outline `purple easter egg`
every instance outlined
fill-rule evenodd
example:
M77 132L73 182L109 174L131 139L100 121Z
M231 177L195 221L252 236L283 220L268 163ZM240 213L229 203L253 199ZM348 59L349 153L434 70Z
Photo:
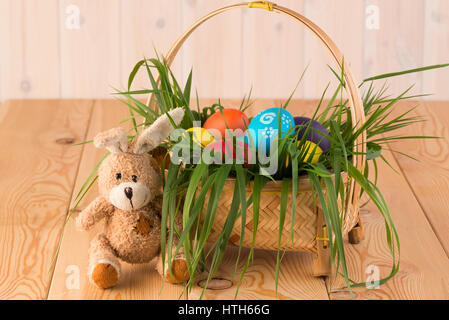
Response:
M328 130L321 124L319 122L306 117L294 117L295 126L302 126L298 131L298 139L301 139L306 132L308 126L311 121L311 123L306 140L318 145L323 152L326 152L330 147L330 142L328 138L329 134Z

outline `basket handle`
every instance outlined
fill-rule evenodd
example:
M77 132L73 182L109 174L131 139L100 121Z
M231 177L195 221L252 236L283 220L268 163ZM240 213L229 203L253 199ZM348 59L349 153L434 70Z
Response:
M351 112L352 123L355 124L355 128L359 129L365 121L365 117L363 105L358 93L358 89L354 83L353 77L349 67L344 60L341 52L333 41L324 31L311 21L297 12L268 1L253 1L226 6L211 12L199 19L188 28L176 41L169 50L165 57L168 66L170 66L179 50L188 37L203 23L213 17L223 12L236 8L246 7L251 8L257 8L284 14L298 21L308 28L322 43L327 49L341 70L343 62L344 64L343 74L345 83L345 90L349 97L349 104ZM366 144L366 134L364 131L355 142L353 163L359 170L363 171L365 162ZM156 109L157 107L153 94L149 94L147 101L147 105L151 108ZM353 191L352 203L357 202L358 192Z

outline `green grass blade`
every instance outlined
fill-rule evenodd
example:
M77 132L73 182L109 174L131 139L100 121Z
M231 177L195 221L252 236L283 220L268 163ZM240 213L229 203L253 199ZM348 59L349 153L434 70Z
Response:
M388 73L375 76L364 79L363 82L365 82L394 77L406 74L421 72L434 69L447 67L449 64L436 64L438 65L434 65L423 67L412 69L396 72Z

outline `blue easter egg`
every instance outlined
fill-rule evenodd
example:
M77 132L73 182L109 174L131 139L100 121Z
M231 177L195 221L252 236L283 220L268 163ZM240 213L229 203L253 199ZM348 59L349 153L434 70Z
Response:
M263 111L256 115L250 123L248 127L248 136L246 142L250 145L254 145L258 150L264 146L267 153L269 152L271 143L279 133L281 138L285 136L285 135L295 124L293 116L285 109L274 107ZM280 131L279 128L279 122L280 124Z

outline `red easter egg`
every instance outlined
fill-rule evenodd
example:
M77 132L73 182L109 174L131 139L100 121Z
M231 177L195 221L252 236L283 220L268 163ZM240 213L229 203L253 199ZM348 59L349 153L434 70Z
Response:
M224 155L228 153L228 152L232 152L232 157L234 160L238 156L240 160L243 160L244 164L247 165L251 163L252 157L252 153L251 153L249 145L244 142L240 140L236 140L236 144L240 154L236 154L236 150L234 148L231 140L227 139L225 140L217 141L213 142L206 147L206 149L213 150L220 153L223 161L224 159Z
M232 130L239 129L245 132L249 123L247 116L241 111L236 109L223 109L221 112L219 111L209 117L202 127L208 130L215 129L221 134L223 139L225 136L225 132L228 128Z

